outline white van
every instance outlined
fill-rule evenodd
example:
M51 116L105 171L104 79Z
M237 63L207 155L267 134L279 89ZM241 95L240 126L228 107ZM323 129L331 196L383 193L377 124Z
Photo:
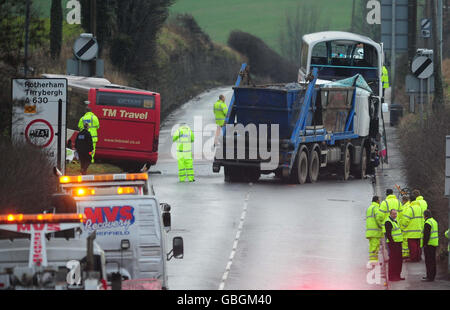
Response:
M122 280L122 289L168 289L168 279L166 267L166 260L173 258L183 258L183 239L179 237L173 237L173 249L167 253L167 234L170 229L170 206L164 203L160 204L149 182L147 173L127 174L90 175L76 176L60 176L61 189L66 193L70 193L75 199L78 212L85 214L86 218L83 229L83 234L88 235L96 231L96 241L106 253L106 268L109 281L114 273L120 272Z

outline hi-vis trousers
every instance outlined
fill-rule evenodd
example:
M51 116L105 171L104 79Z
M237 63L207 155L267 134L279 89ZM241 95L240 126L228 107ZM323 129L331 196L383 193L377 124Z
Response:
M91 153L91 163L94 163L94 159L96 147L96 142L93 142L93 149Z
M378 261L378 255L380 247L380 238L372 237L373 238L368 238L369 240L369 260L372 261Z
M409 258L410 254L410 252L408 244L408 239L404 236L403 235L402 248L402 257L405 258Z
M177 152L177 156L179 173L179 180L180 182L184 182L186 178L187 177L190 182L194 181L194 173L193 164L192 153L191 151L187 152L184 152L180 151L182 152Z

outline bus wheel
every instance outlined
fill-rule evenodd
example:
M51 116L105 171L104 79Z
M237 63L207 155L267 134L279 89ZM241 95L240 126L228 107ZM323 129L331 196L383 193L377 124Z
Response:
M309 163L309 170L308 177L307 179L309 183L315 183L317 180L319 175L320 163L319 156L316 150L315 150L313 151L312 151Z

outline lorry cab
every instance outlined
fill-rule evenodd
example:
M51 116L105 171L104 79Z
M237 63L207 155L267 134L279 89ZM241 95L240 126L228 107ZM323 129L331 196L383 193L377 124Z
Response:
M318 68L318 79L332 81L340 80L360 74L369 85L375 95L381 97L382 93L382 86L381 79L383 62L384 58L382 45L374 41L368 37L352 33L339 31L326 31L303 35L298 79L299 83L305 82L307 76L312 72L313 68Z
M167 253L167 235L170 230L170 206L164 203L160 204L148 179L148 173L127 174L86 175L78 176L60 176L60 183L62 191L73 196L76 202L77 211L84 214L86 218L83 228L83 235L89 235L95 231L98 244L104 249L106 257L106 268L109 280L114 273L120 273L122 281L122 288L141 289L168 289L168 277L165 262L173 257L178 258L183 258L183 241L181 237L173 237L173 250Z

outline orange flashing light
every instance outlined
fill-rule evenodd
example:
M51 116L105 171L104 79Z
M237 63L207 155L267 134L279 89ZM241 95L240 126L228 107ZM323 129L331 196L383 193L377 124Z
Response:
M95 195L95 191L94 189L84 188L77 188L73 190L72 189L72 194L76 196L80 196Z
M16 214L0 215L0 224L28 223L42 223L69 222L86 222L86 216L81 213L62 213L60 214Z
M61 178L60 176L60 183L70 183L70 177L66 176L62 176Z
M125 173L123 174L110 174L90 175L68 176L60 176L60 183L62 184L75 183L79 183L87 181L95 182L108 181L136 180L148 180L148 173L131 173L129 174Z
M23 214L10 214L6 216L6 220L7 222L11 222L23 220Z
M134 194L136 191L134 187L118 187L117 189L117 193L120 195L121 194Z

